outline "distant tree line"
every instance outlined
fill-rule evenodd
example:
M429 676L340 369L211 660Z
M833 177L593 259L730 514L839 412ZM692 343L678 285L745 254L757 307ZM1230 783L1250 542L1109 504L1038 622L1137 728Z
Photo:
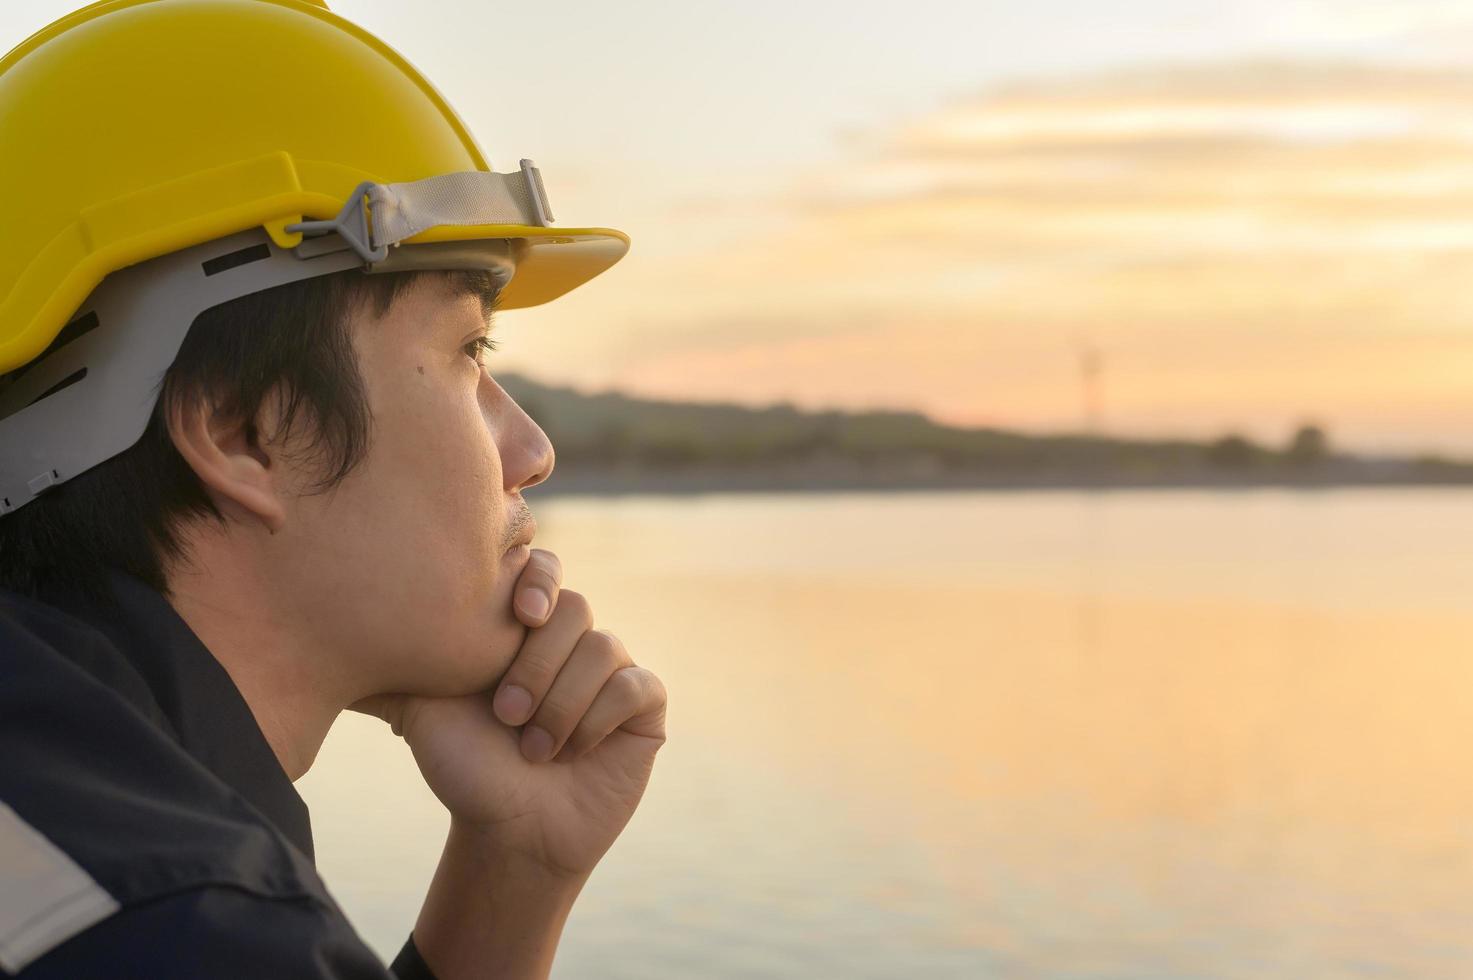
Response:
M1372 460L1336 453L1322 424L1301 424L1280 447L1261 444L1236 433L1212 441L1113 439L1079 434L1033 435L986 427L968 428L941 425L914 411L806 411L785 403L765 407L639 399L616 392L586 394L508 373L497 379L554 441L560 468L648 470L783 468L843 469L858 473L884 471L988 476L1058 482L1284 479L1298 481L1360 479L1473 483L1473 464L1443 459Z

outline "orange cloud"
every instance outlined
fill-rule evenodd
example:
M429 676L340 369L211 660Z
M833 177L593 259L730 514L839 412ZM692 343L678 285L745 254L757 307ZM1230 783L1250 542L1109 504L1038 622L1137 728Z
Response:
M1251 62L1210 68L1145 71L1017 85L960 100L884 135L831 171L796 177L785 197L711 209L712 224L736 210L742 224L706 248L687 209L652 258L625 282L599 380L668 396L919 407L950 420L1052 428L1079 424L1076 352L1085 342L1104 351L1110 426L1121 432L1206 432L1230 424L1276 432L1307 413L1327 419L1350 441L1403 446L1458 443L1473 449L1464 418L1473 406L1473 242L1473 72Z

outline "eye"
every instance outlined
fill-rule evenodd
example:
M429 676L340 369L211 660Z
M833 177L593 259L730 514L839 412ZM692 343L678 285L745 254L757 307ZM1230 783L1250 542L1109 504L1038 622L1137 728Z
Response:
M499 343L489 336L482 335L467 343L463 348L466 355L479 364L485 365L484 356L499 349Z

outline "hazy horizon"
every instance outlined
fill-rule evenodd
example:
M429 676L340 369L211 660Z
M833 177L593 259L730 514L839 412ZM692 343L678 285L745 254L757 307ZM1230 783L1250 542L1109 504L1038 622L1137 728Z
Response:
M1463 65L1473 26L1471 0L1329 0L1091 4L1068 0L999 7L918 0L900 17L877 1L784 3L471 6L445 1L332 0L331 7L396 46L448 96L500 171L529 156L540 164L559 225L611 225L632 235L632 252L612 271L548 306L502 314L500 366L585 388L615 387L645 396L919 410L944 422L1048 432L1080 427L1092 403L1106 432L1200 438L1229 431L1272 442L1304 419L1320 420L1359 451L1473 451L1473 300L1459 288L1473 273L1473 71ZM70 0L27 0L0 8L0 43L10 45L76 5ZM1089 393L1080 370L1084 359L1099 365Z
M786 399L751 402L696 396L683 397L646 394L608 385L582 385L551 379L524 371L501 372L518 375L538 385L570 390L580 397L616 396L675 405L690 404L731 406L759 411L774 408L790 408L802 412L819 413L830 411L845 413L916 411L933 424L950 427L987 429L992 427L948 422L922 410L893 406L802 405ZM1184 441L1208 443L1217 439L1244 434L1233 429L1214 433L1140 432L1089 431L1082 426L1072 428L1040 429L1002 427L1001 431L1037 438L1064 437L1100 438L1131 442ZM1267 448L1284 447L1305 427L1319 428L1328 437L1330 453L1378 455L1413 457L1419 453L1391 450L1379 452L1344 443L1332 422L1306 415L1279 433L1269 433L1265 438L1252 440ZM1431 447L1424 454L1459 461L1469 458L1469 451L1447 450Z

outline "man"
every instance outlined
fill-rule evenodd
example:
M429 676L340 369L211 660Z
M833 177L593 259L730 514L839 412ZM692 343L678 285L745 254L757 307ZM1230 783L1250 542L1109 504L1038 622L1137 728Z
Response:
M574 898L638 806L665 735L666 691L568 589L556 556L530 547L536 525L521 495L553 471L554 447L488 372L490 312L545 303L602 272L625 254L628 238L607 228L555 228L537 168L498 175L435 89L391 50L313 0L107 0L55 22L0 60L0 180L12 191L0 232L0 912L0 973L25 977L388 977L315 875L309 816L294 788L344 707L379 715L407 740L426 782L451 813L450 833L423 908L390 972L406 977L545 977Z

